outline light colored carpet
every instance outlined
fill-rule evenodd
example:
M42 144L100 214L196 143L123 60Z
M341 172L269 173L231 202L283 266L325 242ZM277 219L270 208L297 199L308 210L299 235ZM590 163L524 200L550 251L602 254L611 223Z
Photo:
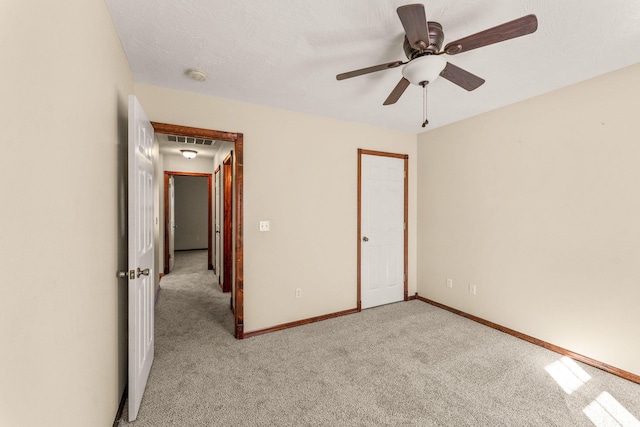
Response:
M178 252L175 271L161 280L162 289L156 309L156 356L138 419L132 426L591 426L640 426L640 386L591 367L564 359L559 355L419 301L404 302L365 310L360 313L238 341L233 338L233 321L228 294L222 294L211 272L206 270L206 251ZM553 376L573 384L574 392L565 392ZM120 426L131 425L122 420Z

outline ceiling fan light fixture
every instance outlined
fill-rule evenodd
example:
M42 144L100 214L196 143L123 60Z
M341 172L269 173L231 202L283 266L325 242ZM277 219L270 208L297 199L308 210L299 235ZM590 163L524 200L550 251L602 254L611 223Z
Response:
M402 74L410 83L418 86L425 82L432 83L440 74L445 67L447 63L445 59L438 55L425 55L414 59L402 68Z
M180 150L183 156L188 159L192 159L196 157L197 153L197 151L193 150Z

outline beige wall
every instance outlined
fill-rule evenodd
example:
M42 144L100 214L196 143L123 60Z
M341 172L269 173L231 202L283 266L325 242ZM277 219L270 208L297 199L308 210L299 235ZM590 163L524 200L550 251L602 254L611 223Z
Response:
M284 323L349 309L356 308L357 149L361 148L410 154L410 231L416 227L416 135L409 134L194 94L138 84L135 91L151 121L244 133L244 205L245 209L244 246L245 332L252 331ZM415 241L412 236L409 243L409 293L416 293L416 258ZM259 220L270 220L272 231L260 233L258 227ZM303 291L303 298L295 300L295 290L299 286Z
M116 270L126 267L126 246L124 196L126 169L127 95L133 92L133 78L103 0L66 0L61 2L9 0L0 5L0 86L0 113L3 122L2 155L0 161L1 198L0 207L0 262L2 266L0 295L0 426L43 426L58 422L71 426L107 426L112 424L126 380L126 282L116 279Z
M511 106L419 135L418 292L423 296L634 373L640 375L640 342L637 331L640 294L640 121L640 64ZM469 282L477 285L477 296L468 292ZM445 287L446 277L454 280L453 290Z
M202 173L213 174L213 164L214 162L212 157L207 157L199 156L193 159L187 159L180 155L163 154L164 164L164 171L179 172L185 172Z

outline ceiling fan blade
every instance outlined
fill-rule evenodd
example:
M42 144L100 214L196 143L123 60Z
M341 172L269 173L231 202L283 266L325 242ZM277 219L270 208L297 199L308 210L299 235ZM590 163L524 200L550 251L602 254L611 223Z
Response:
M469 91L476 89L483 84L485 80L471 73L448 62L444 69L440 74L440 76L461 87Z
M397 67L406 63L399 61L395 61L391 62L356 70L344 73L338 74L336 77L337 80L342 80L362 75L375 72Z
M397 12L405 31L408 40L412 48L419 50L425 50L429 45L429 33L425 10L423 4L412 4L398 7Z
M536 16L532 14L505 23L452 42L447 44L444 49L445 53L452 55L467 51L532 33L536 31L538 24Z
M409 80L403 77L392 91L385 101L384 101L383 105L390 105L396 103L399 99L406 89L410 84Z

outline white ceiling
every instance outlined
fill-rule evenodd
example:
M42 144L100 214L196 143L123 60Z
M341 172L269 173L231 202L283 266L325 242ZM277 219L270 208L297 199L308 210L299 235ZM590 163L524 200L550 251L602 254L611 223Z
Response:
M486 83L475 91L468 92L441 78L429 85L429 125L422 129L422 91L418 86L410 86L396 105L381 105L401 77L401 67L342 81L335 80L336 74L396 60L406 60L402 49L403 29L396 12L397 7L411 2L403 0L106 0L137 82L362 123L415 133L441 126L640 62L640 0L431 0L424 3L428 20L439 22L444 29L446 43L531 13L537 15L539 24L537 33L445 58L455 64L485 79ZM206 82L197 82L186 77L185 70L193 66L209 74Z

